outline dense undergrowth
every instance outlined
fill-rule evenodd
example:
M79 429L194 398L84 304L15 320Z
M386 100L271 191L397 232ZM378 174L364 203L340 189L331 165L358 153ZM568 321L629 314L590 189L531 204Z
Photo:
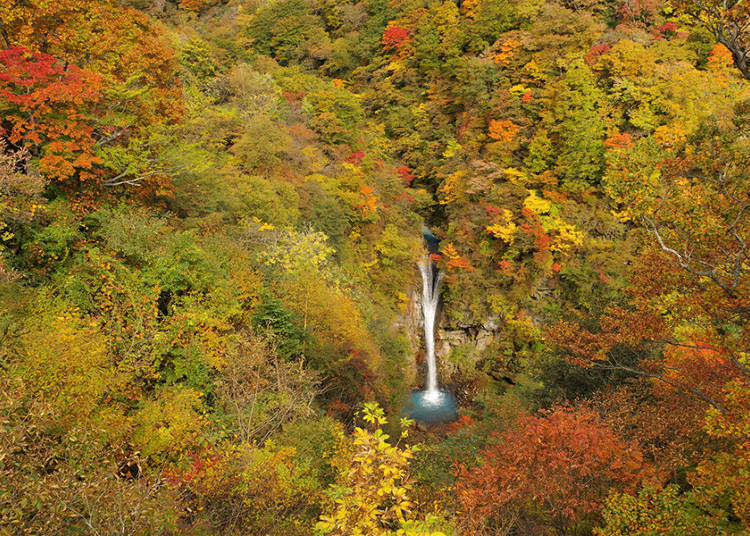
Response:
M743 533L750 522L749 354L750 85L741 68L750 17L741 3L715 11L711 2L606 1L248 0L72 0L58 3L12 0L0 7L0 480L0 534L365 535L493 534L706 535ZM405 332L425 221L442 241L438 264L446 273L442 312L446 325L499 326L489 346L455 345L444 359L443 379L456 390L463 407L458 422L425 430L399 418L405 399L418 383L416 333ZM736 40L719 45L727 27L738 29Z

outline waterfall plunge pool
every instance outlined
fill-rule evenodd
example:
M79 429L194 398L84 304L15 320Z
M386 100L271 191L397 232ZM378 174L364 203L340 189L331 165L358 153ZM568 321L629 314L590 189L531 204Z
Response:
M455 396L450 392L443 390L426 390L422 391L416 391L412 393L406 412L410 418L422 423L429 424L448 422L453 421L457 419L457 402Z

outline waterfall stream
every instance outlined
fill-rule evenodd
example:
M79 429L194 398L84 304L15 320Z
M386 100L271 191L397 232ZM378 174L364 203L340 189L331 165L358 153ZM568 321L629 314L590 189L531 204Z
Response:
M424 320L424 329L427 366L426 397L437 398L439 394L435 351L434 330L440 295L439 294L440 284L443 277L443 273L435 270L435 266L429 255L426 255L419 264L423 285L422 307Z
M438 270L428 253L419 263L419 267L423 284L422 308L423 316L427 369L426 390L413 392L411 398L410 415L413 419L426 423L437 423L455 420L457 416L457 405L456 400L452 393L439 389L435 347L435 326L440 296L440 286L444 274Z

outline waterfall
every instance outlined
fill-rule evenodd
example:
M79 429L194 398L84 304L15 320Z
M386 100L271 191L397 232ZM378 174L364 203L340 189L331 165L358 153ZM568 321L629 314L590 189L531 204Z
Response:
M437 398L440 393L438 386L437 370L435 352L434 330L439 300L439 287L444 274L436 270L434 264L428 254L418 263L423 283L423 294L422 305L424 322L425 345L427 357L427 376L426 395L431 398Z
M427 377L425 390L412 392L409 405L406 409L411 418L423 423L430 424L450 422L457 420L457 401L455 397L450 391L439 389L435 349L435 325L440 296L439 291L443 276L429 255L439 252L439 240L428 228L423 226L422 232L429 252L418 264L423 284L422 310L424 319L425 346L427 361Z

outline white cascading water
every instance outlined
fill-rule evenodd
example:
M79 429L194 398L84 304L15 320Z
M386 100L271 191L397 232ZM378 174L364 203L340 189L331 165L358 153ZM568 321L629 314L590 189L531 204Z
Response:
M412 419L427 424L443 423L457 420L457 401L452 392L440 389L438 385L438 377L435 350L435 325L440 296L439 292L443 274L439 271L428 254L419 263L419 269L422 277L423 287L422 307L424 320L425 345L427 361L427 381L425 390L412 392L409 404L409 414ZM437 240L428 229L423 228L423 233L428 246L436 250Z
M423 283L423 295L422 304L424 320L425 345L427 357L427 382L425 395L429 398L436 399L440 397L440 392L438 386L437 370L435 352L434 329L439 299L439 289L443 276L442 272L435 273L434 263L427 254L419 263L419 267Z

